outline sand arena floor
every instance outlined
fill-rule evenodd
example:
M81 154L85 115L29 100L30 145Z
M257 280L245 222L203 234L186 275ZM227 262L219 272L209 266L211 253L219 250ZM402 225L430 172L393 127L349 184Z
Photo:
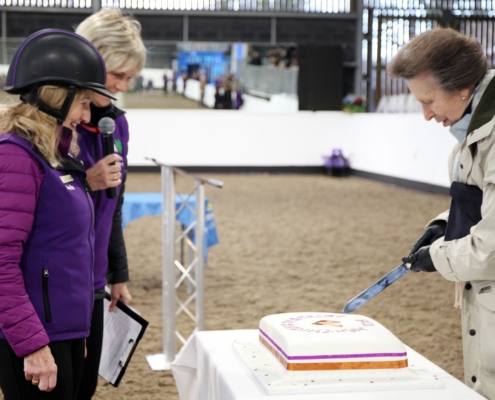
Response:
M256 329L260 318L268 314L299 311L317 311L340 312L344 304L363 289L401 263L401 257L406 254L429 220L449 207L449 197L421 193L356 178L332 178L316 175L210 175L225 182L224 188L220 190L209 187L206 193L214 207L220 244L210 249L205 292L207 330L242 329ZM381 322L407 344L459 379L463 379L460 321L460 311L453 308L454 285L435 273L419 273L407 275L357 312ZM151 323L134 356L119 389L100 381L95 399L115 400L119 399L176 400L178 396L171 372L151 371L144 355L162 352L161 269L161 217L145 217L129 224L125 231L131 274L129 287L134 298L132 304ZM130 173L126 191L133 192L160 191L160 174ZM180 191L186 184L181 177L177 182Z

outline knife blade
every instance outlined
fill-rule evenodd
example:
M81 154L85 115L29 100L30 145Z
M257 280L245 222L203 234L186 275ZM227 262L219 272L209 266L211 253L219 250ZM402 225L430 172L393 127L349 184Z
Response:
M343 309L343 313L349 313L353 312L384 290L389 286L405 275L409 272L409 267L405 264L401 264L372 285L356 296L345 305Z

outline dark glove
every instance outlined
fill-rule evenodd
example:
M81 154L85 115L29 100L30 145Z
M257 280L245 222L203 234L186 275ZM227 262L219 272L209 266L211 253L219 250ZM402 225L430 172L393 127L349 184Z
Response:
M415 243L410 251L410 255L417 252L421 247L428 246L430 245L438 239L446 235L445 234L447 223L441 220L436 221L425 229L422 235Z
M408 256L402 258L402 261L405 263L411 264L410 271L414 272L418 272L422 271L427 272L432 272L436 271L436 269L431 258L429 250L431 246L427 245L429 246L424 246L414 253L413 253Z

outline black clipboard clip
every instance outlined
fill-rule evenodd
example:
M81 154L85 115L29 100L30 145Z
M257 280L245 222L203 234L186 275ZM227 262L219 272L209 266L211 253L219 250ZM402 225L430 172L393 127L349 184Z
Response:
M127 363L130 358L129 356L132 352L133 354L134 346L136 343L133 339L129 339L129 341L127 345L122 352L118 365L123 368L127 366ZM130 348L129 352L127 350Z

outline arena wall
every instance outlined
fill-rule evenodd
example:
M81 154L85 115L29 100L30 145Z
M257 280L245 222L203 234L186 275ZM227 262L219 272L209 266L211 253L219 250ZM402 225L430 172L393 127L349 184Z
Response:
M448 156L456 142L447 129L434 122L426 122L420 114L349 114L338 112L253 113L230 110L145 110L131 109L127 113L131 132L129 163L130 167L144 167L154 165L144 157L153 157L164 163L177 166L204 167L262 167L270 168L283 167L317 168L323 166L323 156L329 155L334 148L340 148L350 160L352 169L367 174L373 174L443 187L449 187L447 164Z

